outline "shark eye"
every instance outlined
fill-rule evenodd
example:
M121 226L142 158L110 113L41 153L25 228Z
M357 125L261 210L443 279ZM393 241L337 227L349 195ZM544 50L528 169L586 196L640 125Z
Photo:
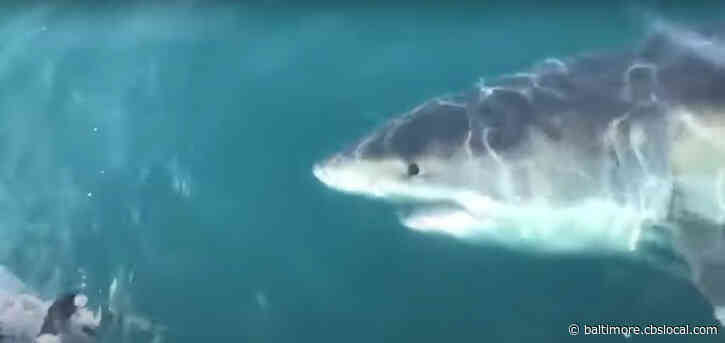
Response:
M419 174L420 173L420 169L418 165L415 163L413 162L408 165L408 175L410 176L414 176Z

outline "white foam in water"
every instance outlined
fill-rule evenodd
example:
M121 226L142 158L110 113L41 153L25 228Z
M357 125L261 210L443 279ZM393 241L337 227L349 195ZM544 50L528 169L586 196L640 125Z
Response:
M725 323L725 306L715 306L714 310L714 314L717 319L722 323Z
M52 302L43 300L36 296L23 293L10 293L0 289L0 323L1 333L6 336L13 337L33 337L39 333L48 308Z
M50 299L46 300L38 296L24 285L17 277L8 271L5 267L0 265L0 333L12 342L33 342L40 331L48 310L54 300ZM89 299L84 294L79 294L74 299L74 305L80 308L71 316L67 328L69 336L45 334L38 338L37 342L60 342L67 343L86 342L83 340L79 341L75 339L72 333L81 332L83 327L95 328L99 327L101 320L100 307L96 313L85 308Z
M113 322L110 326L110 330L115 333L124 341L134 341L141 334L149 338L149 342L159 343L163 341L165 335L166 327L155 322L143 315L137 312L129 289L133 281L133 272L127 272L119 269L109 286L108 299L108 308Z
M4 266L0 264L0 290L10 294L17 294L22 292L26 290L25 284L12 273Z
M74 305L77 307L85 307L88 301L88 298L84 295L78 295L74 297Z

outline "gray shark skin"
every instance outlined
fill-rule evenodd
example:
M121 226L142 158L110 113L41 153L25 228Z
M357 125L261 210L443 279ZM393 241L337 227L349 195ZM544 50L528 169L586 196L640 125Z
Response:
M643 41L632 49L541 61L525 72L501 76L462 93L432 99L389 121L340 152L314 165L313 174L325 185L335 190L390 201L404 201L415 205L415 211L400 214L402 224L415 230L444 232L465 239L491 240L512 246L557 251L589 251L599 249L637 250L653 224L668 231L658 239L667 240L690 266L690 279L714 306L716 317L725 324L725 24L693 30L658 22Z

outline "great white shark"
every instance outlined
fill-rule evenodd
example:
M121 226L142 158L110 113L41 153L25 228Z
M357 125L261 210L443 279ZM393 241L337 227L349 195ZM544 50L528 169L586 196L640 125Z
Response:
M344 150L314 164L313 173L323 184L338 191L409 204L400 215L402 224L416 230L444 232L463 239L477 239L552 252L572 252L605 249L627 252L636 251L647 238L667 242L689 265L689 278L714 307L715 316L725 324L725 24L693 29L658 22L641 42L632 48L609 52L582 54L567 58L549 58L534 64L529 70L478 83L474 89L431 99L391 119Z

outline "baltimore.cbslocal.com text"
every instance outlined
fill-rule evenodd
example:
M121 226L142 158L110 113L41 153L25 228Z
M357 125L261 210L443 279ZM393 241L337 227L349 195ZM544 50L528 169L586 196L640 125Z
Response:
M568 326L569 334L573 336L582 335L621 335L625 336L640 335L719 335L719 326L709 326L685 324L679 325L633 325L589 324L581 324L573 323Z

